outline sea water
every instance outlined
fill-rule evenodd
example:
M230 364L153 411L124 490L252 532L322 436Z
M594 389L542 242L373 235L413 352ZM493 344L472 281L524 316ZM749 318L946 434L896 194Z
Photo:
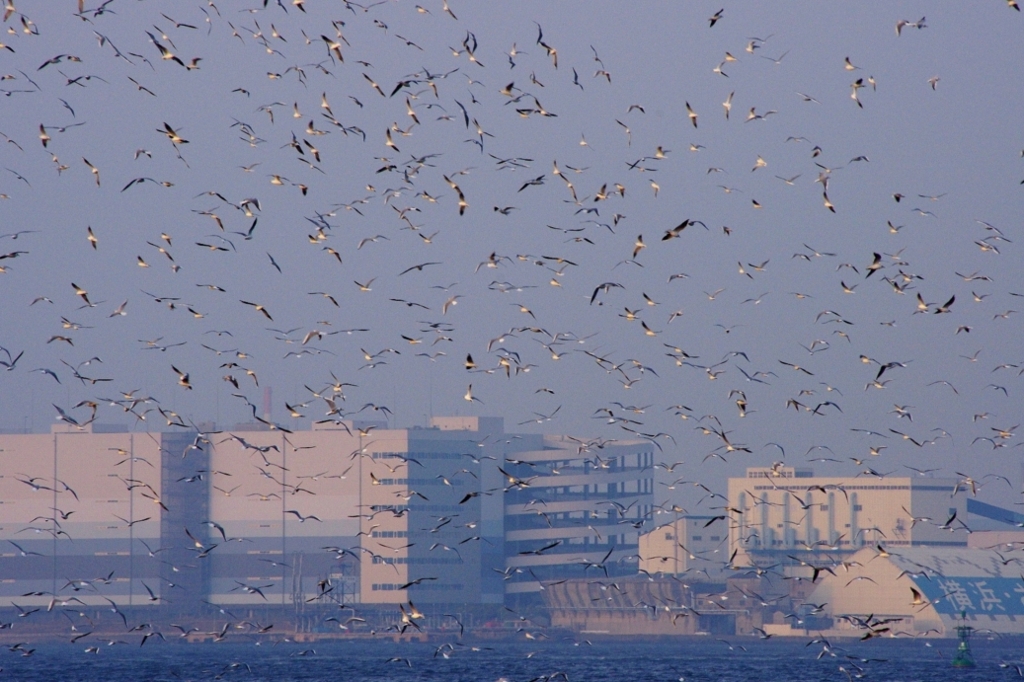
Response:
M459 682L536 682L567 679L572 682L627 681L795 682L865 680L893 682L924 682L1021 680L1017 666L1024 666L1024 641L1019 639L979 640L972 643L977 667L964 670L951 667L956 640L875 639L865 642L831 642L762 640L755 638L716 639L712 636L637 642L619 641L470 641L441 644L368 641L308 643L232 642L197 644L149 641L144 645L80 641L75 644L51 644L34 647L27 645L0 650L0 680L135 682L140 681L228 680L279 682L318 680L349 682L400 680ZM98 653L86 652L87 647L98 647Z

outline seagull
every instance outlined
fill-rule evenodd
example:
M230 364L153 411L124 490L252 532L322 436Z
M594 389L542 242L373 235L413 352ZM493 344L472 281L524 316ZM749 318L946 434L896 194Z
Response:
M322 520L313 514L304 516L299 512L295 510L285 510L284 513L293 514L299 519L300 523L303 523L307 520L311 519L318 522L322 522Z
M920 17L922 18L915 22L901 19L896 22L895 29L897 36L901 35L903 28L914 28L921 29L926 28L925 21L925 17Z
M189 374L181 371L172 365L171 368L179 377L178 384L188 390L192 390L193 387L191 386L190 381Z
M405 274L414 270L421 272L423 271L423 268L434 265L441 265L441 262L426 262L420 264L411 266L400 272L398 276L401 276Z
M31 556L45 556L37 552L28 551L26 550L16 543L10 540L6 541L13 546L19 551L20 555L24 557Z
M243 300L240 300L241 303L254 307L257 311L264 315L268 320L273 321L273 319L269 313L263 305Z
M97 187L101 187L99 170L92 164L88 160L83 157L83 161L89 168L94 177Z

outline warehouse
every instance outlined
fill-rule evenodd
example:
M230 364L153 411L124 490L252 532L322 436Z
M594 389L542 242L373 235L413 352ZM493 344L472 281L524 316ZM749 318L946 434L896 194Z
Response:
M436 417L425 427L391 428L384 421L327 421L294 433L252 422L223 430L207 424L201 431L132 432L124 427L58 424L47 434L0 434L0 606L51 609L55 603L157 607L164 613L187 611L204 602L218 609L288 608L327 602L373 604L430 603L501 604L509 593L540 593L540 580L636 573L638 532L652 505L651 442L642 440L590 443L579 438L506 433L499 417Z
M122 604L145 606L157 603L166 585L164 564L150 550L160 550L162 532L191 506L174 503L175 512L170 512L167 479L175 480L183 475L173 468L180 462L183 444L179 434L105 432L59 424L49 434L6 434L0 440L0 603L52 607L51 599L63 592L86 604L105 604L98 591ZM163 456L173 450L174 456Z
M735 566L793 565L793 554L811 557L816 561L825 561L832 557L845 558L862 548L882 543L888 548L927 547L966 547L969 530L965 525L967 489L957 479L907 476L816 477L812 470L778 466L766 468L748 468L744 478L730 478L728 482L730 519L729 552Z

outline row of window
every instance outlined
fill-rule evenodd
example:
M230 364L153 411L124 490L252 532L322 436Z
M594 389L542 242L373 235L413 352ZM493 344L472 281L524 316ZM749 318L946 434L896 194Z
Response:
M378 565L382 564L387 565L455 565L464 563L461 558L430 557L391 557L373 556L373 564Z
M410 452L402 453L394 452L381 452L372 454L373 460L384 459L419 460L428 459L443 460L460 459L464 457L469 457L469 455L457 453L444 453Z
M420 584L416 586L419 590L445 591L452 590L459 591L464 589L463 584ZM376 583L372 585L372 591L395 591L400 589L405 585L397 583Z
M389 511L397 513L409 511L408 505L371 505L370 508L372 512L380 512Z
M451 481L447 483L439 479L405 478L381 478L376 480L378 485L401 485L406 486L408 485L420 487L425 486L437 486L448 485L452 487L460 487L466 484L459 480Z
M913 486L905 485L853 485L843 484L841 485L832 485L824 487L841 491L872 490L909 490L913 487L914 490L929 490L952 491L953 487L940 486L926 487L918 485ZM795 485L789 486L778 485L774 486L766 486L756 485L753 490L775 490L784 491L793 490L807 492L807 487Z

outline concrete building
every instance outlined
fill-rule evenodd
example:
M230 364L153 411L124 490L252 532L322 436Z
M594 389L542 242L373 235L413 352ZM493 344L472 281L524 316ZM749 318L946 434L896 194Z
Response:
M793 554L815 553L840 558L851 554L866 546L884 545L889 548L922 546L937 547L966 547L968 532L962 521L966 516L966 491L953 479L921 477L815 477L812 471L788 467L748 468L745 478L729 478L728 493L730 519L729 550L734 566L745 566L794 563Z
M432 419L430 428L373 432L372 441L363 446L360 512L361 532L361 600L365 603L437 602L452 603L503 603L504 596L500 576L504 566L501 495L484 495L497 478L505 452L502 418L453 417Z
M724 583L726 578L731 572L726 572L729 556L728 544L729 538L729 527L727 518L723 516L692 516L682 516L671 523L661 526L641 535L639 539L639 569L652 576L661 575L688 576L689 580L695 582Z
M441 417L424 427L389 429L384 422L353 421L317 423L312 430L291 432L251 423L224 430L135 433L98 426L56 425L50 434L0 434L0 606L50 606L53 599L88 605L162 606L167 612L200 608L203 602L225 610L294 607L297 612L317 603L367 604L434 603L499 604L510 594L541 591L540 580L636 573L638 532L652 505L651 444L645 441L588 444L573 438L506 434L500 417Z
M568 437L545 436L527 441L529 448L505 458L504 511L506 560L506 594L537 594L543 589L543 582L575 577L635 575L638 569L638 546L640 532L653 507L653 444L642 440L595 444Z
M50 606L55 595L73 596L81 604L106 604L104 596L121 605L149 606L165 602L170 567L160 552L163 535L197 511L196 502L205 499L204 485L193 486L199 498L190 500L181 455L192 439L171 433L127 433L91 425L83 428L63 424L54 426L49 434L0 434L0 605Z
M985 549L1009 552L1024 549L1024 530L1000 531L975 531L968 537L968 547L972 549Z
M347 603L459 602L502 603L503 593L500 578L503 567L501 499L481 496L480 480L494 480L503 452L501 418L436 418L429 428L388 429L383 422L324 423L302 432L233 429L212 445L210 519L217 524L201 527L205 542L219 546L209 554L211 601L219 604L304 603L318 599L325 579L333 586L331 599Z
M209 447L208 522L186 529L198 542L208 573L208 601L221 605L299 604L317 595L317 582L328 578L335 582L340 596L348 597L359 588L342 569L343 563L323 547L358 547L360 477L360 458L350 458L350 454L359 450L359 438L340 427L288 433L242 425L211 437ZM187 541L186 530L179 528L171 531Z
M545 590L543 597L551 618L551 625L573 631L582 637L598 635L625 636L657 636L690 635L712 631L718 634L732 634L733 625L720 618L702 618L691 607L695 605L694 594L678 581L621 578L610 584L606 580L580 579L561 581Z

